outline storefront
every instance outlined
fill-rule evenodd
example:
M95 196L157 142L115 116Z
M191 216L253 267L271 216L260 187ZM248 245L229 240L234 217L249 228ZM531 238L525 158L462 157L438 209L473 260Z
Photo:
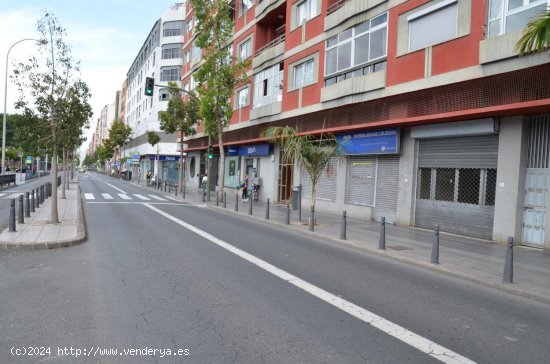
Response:
M260 144L233 146L228 146L227 153L225 159L225 167L224 186L231 188L238 188L240 182L246 177L253 178L256 174L259 183L265 182L271 184L273 172L271 167L272 163L270 162L271 146L267 144ZM267 186L263 186L264 191L265 190ZM271 186L267 188L269 190Z

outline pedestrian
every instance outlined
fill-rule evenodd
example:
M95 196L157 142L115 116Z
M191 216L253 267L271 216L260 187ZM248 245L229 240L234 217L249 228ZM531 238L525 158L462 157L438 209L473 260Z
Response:
M242 196L241 194L242 201L248 201L248 183L247 185L248 179L248 175L245 175L244 178L239 185L239 187L242 191Z
M146 173L146 180L147 182L146 183L148 188L150 186L151 180L152 175L150 170L149 169Z
M206 172L203 177L201 182L203 190L204 190L204 194L206 194L208 186L208 176Z

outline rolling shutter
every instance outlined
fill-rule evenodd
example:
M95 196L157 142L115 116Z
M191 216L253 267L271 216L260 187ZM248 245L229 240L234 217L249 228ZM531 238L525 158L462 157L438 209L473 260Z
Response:
M376 187L375 218L379 222L384 215L386 222L392 223L394 222L397 209L397 198L399 175L399 166L400 156L380 156L378 160L377 181Z
M346 203L351 204L355 204L371 206L374 204L374 195L376 166L376 156L372 157L349 157L347 168L348 173L347 184Z

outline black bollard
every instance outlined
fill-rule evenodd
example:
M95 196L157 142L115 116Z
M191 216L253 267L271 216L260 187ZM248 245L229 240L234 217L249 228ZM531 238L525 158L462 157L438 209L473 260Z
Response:
M298 221L302 222L301 212L301 208L302 190L302 185L300 184L298 188L298 199L297 203L298 215Z
M204 191L203 190L202 197L202 201L204 204L206 196L206 192Z
M340 235L340 239L345 240L346 240L346 236L347 220L347 212L345 209L343 212L342 219Z
M219 191L216 191L216 206L219 206Z
M508 240L506 253L504 270L503 275L503 281L509 283L513 283L513 237L508 237Z
M39 208L40 206L40 198L39 189L38 187L35 191L35 196L36 208Z
M31 191L31 212L35 212L35 193L33 188Z
M168 193L171 193L172 184L169 184L168 187ZM165 187L165 193L166 191L166 185Z
M314 207L312 205L310 210L309 227L309 231L314 231L314 227L315 215Z
M25 192L25 217L30 217L30 208L29 191Z
M433 264L439 264L439 225L437 225L435 230L432 247L431 262Z
M41 201L42 205L44 203L45 199L45 187L43 184L40 189Z
M178 188L179 190L179 185L175 185L175 195L177 198Z
M286 209L285 220L285 224L288 225L290 224L290 206L287 202Z
M227 199L227 194L224 190L223 199L223 208L226 208L227 204L226 205Z
M239 197L237 192L235 195L235 211L238 211L238 201Z
M270 207L270 200L268 197L266 207L265 219L268 220L269 220L270 216L269 217L270 213L269 209Z
M382 217L381 220L380 229L379 244L379 248L380 250L384 250L386 249L385 246L385 217Z
M185 199L186 193L186 187L184 184L183 189L183 197L182 195L183 199Z
M19 198L18 217L18 223L23 224L24 224L24 208L23 195L20 195Z
M249 201L249 209L248 214L251 215L253 214L253 200L252 196L250 196Z
M9 224L9 231L15 232L16 231L15 212L15 199L11 199L10 207Z

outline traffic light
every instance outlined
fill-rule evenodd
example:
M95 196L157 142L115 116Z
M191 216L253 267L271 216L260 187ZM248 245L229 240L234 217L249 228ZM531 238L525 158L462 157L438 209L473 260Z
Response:
M211 145L209 146L208 147L207 153L208 159L212 159L213 157L213 148Z
M154 78L148 77L146 77L145 88L145 92L144 92L146 96L153 96L154 90L155 81Z

